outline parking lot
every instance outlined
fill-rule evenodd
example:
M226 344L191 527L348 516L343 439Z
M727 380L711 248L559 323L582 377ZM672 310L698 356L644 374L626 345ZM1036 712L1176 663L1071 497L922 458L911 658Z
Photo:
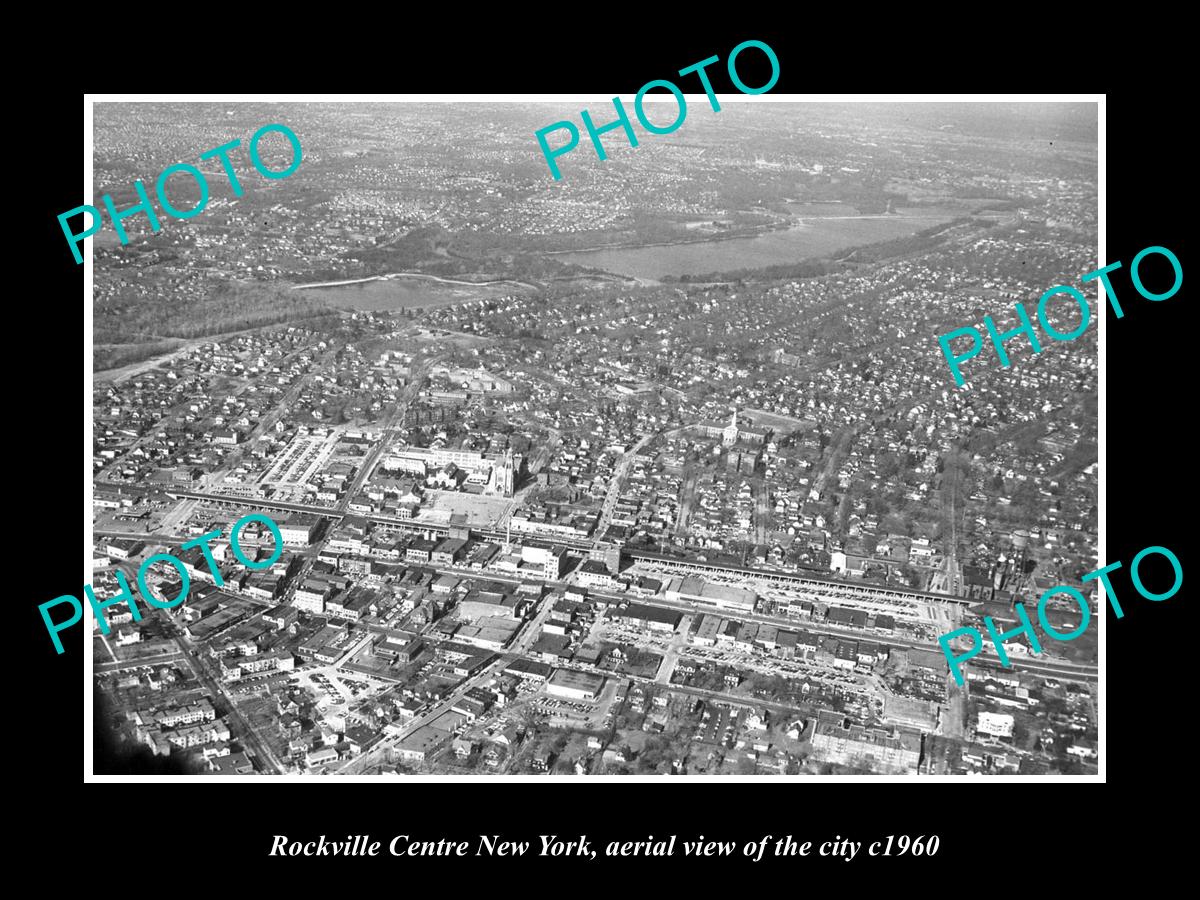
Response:
M299 668L289 675L287 683L305 688L314 694L318 709L344 713L357 707L360 703L379 695L389 687L387 683L356 673L351 673L328 666L310 668Z

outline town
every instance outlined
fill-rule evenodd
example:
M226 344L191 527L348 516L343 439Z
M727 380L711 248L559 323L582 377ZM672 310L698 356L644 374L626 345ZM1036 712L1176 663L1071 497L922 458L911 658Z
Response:
M939 130L870 112L868 133L922 149L901 154L870 147L826 105L730 107L679 142L617 152L594 173L554 185L512 149L546 109L417 105L358 123L347 105L311 104L288 118L305 137L305 168L177 230L119 247L97 234L93 426L93 589L103 599L156 552L177 555L191 579L185 602L136 621L116 605L90 647L105 719L123 747L215 775L811 774L1083 774L1097 771L1097 637L1094 629L1032 656L1027 638L980 650L953 679L938 637L956 629L1016 624L1015 601L1069 583L1096 609L1097 521L1097 330L1034 355L1013 344L1020 368L977 372L966 390L946 384L943 356L928 338L1002 300L1037 299L1048 285L1095 266L1095 148L1086 141L988 163L948 151ZM153 136L119 107L97 117L97 153L123 172L147 145L164 155L196 137L190 118ZM253 514L277 522L284 550L266 569L239 566L226 537L187 550L180 547ZM832 242L803 261L755 266L722 248L783 240L799 214ZM681 259L700 241L707 249L687 272L650 271L639 247L669 232ZM1081 617L1073 598L1056 598L1043 609L1050 628L1069 633ZM405 123L444 142L453 167L429 168L438 151L405 145ZM175 598L180 573L158 562L145 570L154 592ZM238 538L265 557L273 539L251 521ZM494 116L498 134L472 137L478 114ZM838 237L848 217L872 239ZM597 252L598 235L619 232L622 244ZM738 137L750 124L762 131L749 152Z

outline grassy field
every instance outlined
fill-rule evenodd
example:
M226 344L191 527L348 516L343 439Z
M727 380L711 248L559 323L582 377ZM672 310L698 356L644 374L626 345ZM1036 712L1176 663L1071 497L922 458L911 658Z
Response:
M377 280L334 286L297 289L296 294L320 301L332 307L361 310L390 310L428 308L482 300L510 295L526 290L513 283L490 285L469 285L448 284L423 278L412 277Z

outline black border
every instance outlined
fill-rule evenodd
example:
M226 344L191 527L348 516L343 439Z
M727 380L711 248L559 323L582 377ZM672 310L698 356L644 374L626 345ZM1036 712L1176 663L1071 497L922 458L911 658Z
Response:
M255 793L252 802L207 792L148 797L146 785L98 786L81 798L80 690L85 682L78 644L59 657L47 641L36 604L78 589L78 546L73 529L81 470L75 426L81 389L68 372L64 309L76 307L82 271L65 251L55 215L79 203L81 93L65 90L39 95L28 116L39 127L37 183L19 185L33 231L24 233L12 262L22 268L28 248L38 261L21 304L30 311L40 364L26 364L12 397L35 424L29 433L37 491L21 508L15 557L23 576L13 643L30 656L34 701L24 704L16 746L35 745L13 765L32 769L39 786L35 833L77 832L80 800L89 833L146 840L147 850L124 862L145 876L178 879L199 847L207 846L204 880L228 878L224 864L297 884L318 868L352 877L359 874L473 876L498 887L514 865L531 874L565 876L562 880L517 884L573 890L590 882L581 861L528 857L429 869L425 859L269 859L266 854L276 832L306 840L362 833L384 840L405 832L430 840L493 833L533 842L540 833L587 833L594 843L677 834L741 840L767 833L820 841L839 835L870 841L891 833L940 834L943 847L935 859L762 861L685 859L600 861L605 873L635 865L658 880L627 885L662 890L716 873L766 872L804 884L854 884L836 873L920 874L968 890L982 873L1019 865L1018 857L1031 852L1064 861L1082 857L1084 836L1131 826L1129 804L1148 800L1145 782L1186 777L1190 684L1181 670L1191 648L1171 638L1187 636L1187 587L1168 602L1125 601L1126 618L1107 621L1107 776L1114 802L1062 795L1057 785L967 783L857 786L763 780L754 784L679 782L664 786L563 783L404 784L393 790L357 785ZM363 53L394 53L395 68L361 60L331 57L297 77L242 67L223 78L192 78L189 86L204 90L334 90L325 77L333 70L347 74L337 90L591 92L632 94L642 84L752 37L768 41L781 59L781 79L773 91L1015 90L999 49L968 61L973 79L941 76L876 78L875 54L891 49L893 62L922 48L845 49L836 59L812 58L818 35L800 23L790 28L723 25L715 39L681 38L599 26L585 39L566 29L554 40L481 44L482 50L438 40L421 49L413 35L398 35L393 49L373 40ZM1190 573L1187 519L1191 468L1189 348L1186 287L1172 299L1155 305L1132 296L1122 321L1107 313L1107 560L1126 561L1149 543L1169 546ZM1189 147L1170 130L1180 114L1169 92L1129 87L1108 94L1108 259L1126 261L1148 244L1169 246L1186 266L1183 223L1190 183L1183 155ZM1053 80L1025 85L1024 90L1092 90L1112 79L1070 68L1069 58ZM123 83L97 86L106 92L156 87ZM1120 577L1113 579L1123 600L1133 591ZM1115 281L1124 301L1129 282ZM608 891L624 883L600 879Z

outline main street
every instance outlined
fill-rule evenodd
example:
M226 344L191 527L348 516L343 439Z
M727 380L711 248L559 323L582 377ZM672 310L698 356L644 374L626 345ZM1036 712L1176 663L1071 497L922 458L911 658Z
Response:
M597 539L602 539L609 526L616 503L619 497L621 484L637 454L657 435L656 431L645 435L631 448L623 454L614 466L613 473L608 483L605 497L598 522L593 533Z
M474 676L467 679L448 697L423 714L417 717L400 731L384 738L367 752L349 760L334 772L345 775L361 774L374 766L386 761L390 752L407 737L447 713L471 690L486 683L496 674L496 670L512 661L512 656L502 656L492 661Z
M548 595L540 601L539 608L534 616L521 627L508 652L491 662L474 676L467 679L445 700L437 704L429 711L413 720L398 733L386 737L370 751L349 761L336 771L340 774L359 774L387 757L388 752L420 728L431 723L452 709L472 688L486 684L497 672L525 654L541 630L542 624L552 608L552 597Z
M775 626L788 630L802 630L849 640L872 640L880 643L913 649L928 650L941 654L939 644L892 635L867 634L863 632L815 622L754 613L735 612L657 598L639 598L638 602L691 615L708 613L740 622L753 622ZM1022 658L1013 660L1014 668L1039 674L1086 682L1094 682L1098 679L1097 666L1066 662L1033 660ZM590 593L613 603L627 602L630 598L593 589Z
M356 496L389 445L398 421L402 422L408 407L419 393L429 368L439 360L437 356L422 361L414 370L409 383L385 415L380 440L359 467L352 482L334 508L318 514L340 519L346 515L349 504ZM280 604L289 602L329 540L334 530L331 522L317 542L305 551L305 560L300 571L290 581L284 593L279 599Z

